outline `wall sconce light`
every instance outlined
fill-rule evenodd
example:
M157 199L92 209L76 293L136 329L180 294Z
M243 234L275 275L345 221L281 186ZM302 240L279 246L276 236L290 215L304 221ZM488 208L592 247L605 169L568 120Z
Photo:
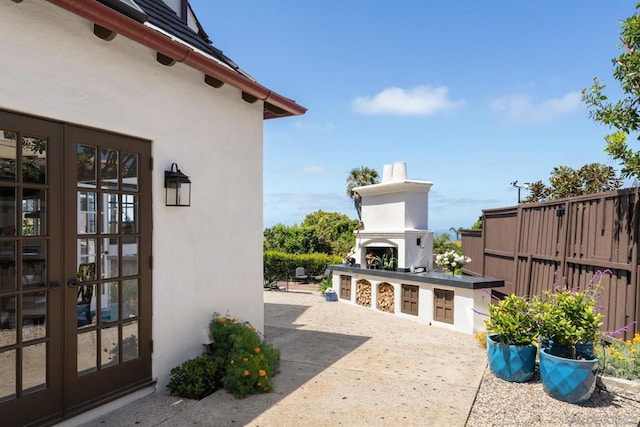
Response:
M166 195L165 202L166 206L173 206L186 207L190 206L191 194L191 182L188 176L184 175L179 169L176 163L172 163L170 170L165 172L165 187Z
M416 240L416 242L417 246L421 246L421 239L419 236Z

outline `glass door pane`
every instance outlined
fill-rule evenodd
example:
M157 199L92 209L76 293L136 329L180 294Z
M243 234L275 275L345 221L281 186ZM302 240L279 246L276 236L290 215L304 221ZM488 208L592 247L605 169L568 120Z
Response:
M137 358L138 314L138 280L134 277L139 274L138 202L138 156L130 153L124 153L117 149L82 143L76 146L77 178L75 184L77 195L77 287L78 291L77 308L77 375L81 376L117 366ZM96 167L95 160L99 152L100 164ZM121 301L127 297L126 305Z
M72 313L66 326L65 382L66 404L75 409L101 398L151 380L150 265L141 265L142 256L150 257L151 216L150 195L151 169L141 170L140 165L150 165L150 144L146 141L69 125L67 129L64 155L65 171L65 205L69 212L65 219L65 229L72 232L64 241L65 267L68 282L65 308Z
M61 125L0 111L0 406L1 424L14 425L31 424L61 409L61 375L62 323L52 319L61 319L62 291L55 291L50 285L51 271L61 272L61 264L52 270L51 259L52 230L50 209L54 206L59 209L61 205L61 173L51 177L51 152L61 154ZM54 257L60 262L60 249ZM36 406L29 399L38 399ZM58 183L54 191L51 183ZM58 233L62 226L57 224ZM59 210L56 217L62 217Z

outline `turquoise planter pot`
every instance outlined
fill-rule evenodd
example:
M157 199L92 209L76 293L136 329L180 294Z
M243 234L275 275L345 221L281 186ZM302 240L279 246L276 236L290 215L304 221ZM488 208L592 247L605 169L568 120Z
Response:
M330 292L325 292L325 297L326 301L338 301L337 293L333 292L329 293Z
M572 357L572 350L571 346L561 346L557 345L551 340L544 340L543 343L542 348L549 348L549 354L556 356L568 358ZM589 358L593 356L594 345L592 341L588 343L580 344L576 344L576 354L580 355L580 356Z
M497 335L487 335L487 352L489 365L492 372L497 377L510 382L525 382L530 380L534 372L536 355L537 348L533 345L521 345L521 346L501 344L494 340Z
M583 360L577 360L560 357L550 354L549 349L542 349L540 356L540 375L543 386L546 392L553 397L559 400L571 403L580 403L589 399L595 389L598 369L598 359L594 357Z

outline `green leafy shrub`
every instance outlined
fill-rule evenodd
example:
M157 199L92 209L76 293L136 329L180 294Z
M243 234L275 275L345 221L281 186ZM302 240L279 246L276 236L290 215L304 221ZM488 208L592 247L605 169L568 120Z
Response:
M540 322L540 336L552 340L556 344L563 346L572 346L596 341L599 336L599 331L602 324L602 314L596 311L595 299L584 292L573 292L566 290L565 291L547 294L546 298L538 300L537 306Z
M265 343L263 343L252 348L246 348L250 340L244 340L240 335L235 338L239 344L231 353L230 358L223 381L224 387L231 392L237 397L242 398L249 394L269 392L272 388L271 378L275 373L279 364L280 355L278 350Z
M489 306L489 319L485 320L486 327L490 334L497 334L496 340L502 344L517 345L525 345L530 344L536 339L538 332L538 327L536 320L531 312L530 304L527 300L514 294L512 294L499 301L497 304L493 304Z
M172 369L168 388L171 394L186 398L200 399L223 387L238 398L251 394L269 392L272 388L271 378L276 373L280 359L280 351L269 345L249 322L240 322L235 318L214 313L209 326L212 342L207 352L196 358L186 361L180 366Z
M221 371L221 360L209 354L206 353L196 358L185 361L182 365L171 370L170 381L167 387L171 394L190 399L201 399L221 388L222 384Z
M249 394L269 392L272 388L271 378L275 373L279 365L280 359L280 352L265 341L252 325L247 322L239 322L235 319L215 313L210 324L210 337L213 341L211 352L216 357L224 360L224 374L222 382L226 390L240 398L244 397Z
M337 264L341 264L343 260L341 256L323 254L321 253L296 255L277 251L265 251L263 256L264 270L268 277L275 277L279 280L288 280L295 277L295 269L298 267L304 267L309 276L319 276L324 272L328 265Z
M580 356L576 351L576 345L595 343L599 338L603 315L597 308L598 294L603 274L612 274L609 270L599 271L594 274L591 281L584 290L572 289L561 290L557 289L533 300L533 308L539 327L539 335L541 339L552 341L554 346L567 347L571 349L571 358L575 359Z
M328 288L332 288L332 276L329 276L320 282L317 286L317 290L324 296L325 292Z

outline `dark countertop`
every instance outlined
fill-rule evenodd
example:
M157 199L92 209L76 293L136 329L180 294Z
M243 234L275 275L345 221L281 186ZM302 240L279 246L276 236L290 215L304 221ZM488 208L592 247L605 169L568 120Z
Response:
M397 271L366 269L356 266L353 267L344 265L330 265L331 270L346 273L382 277L380 278L392 279L397 282L410 281L442 285L466 289L479 289L503 287L505 285L503 280L481 277L462 275L453 275L445 273L427 272L416 273Z

